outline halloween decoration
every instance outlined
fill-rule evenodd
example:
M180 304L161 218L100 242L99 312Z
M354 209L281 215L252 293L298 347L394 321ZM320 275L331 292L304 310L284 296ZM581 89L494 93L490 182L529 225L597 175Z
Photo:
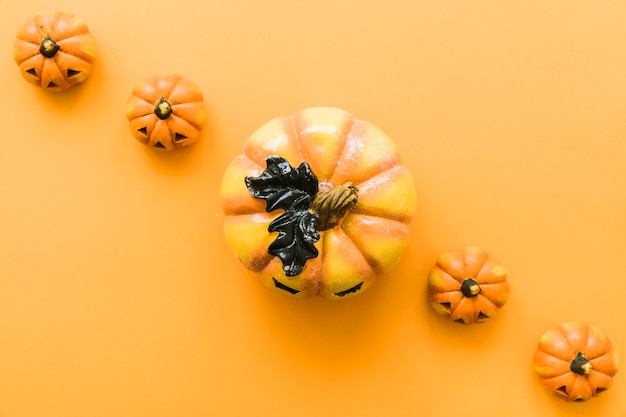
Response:
M70 14L58 12L41 13L25 21L18 29L13 49L13 54L15 61L19 66L22 76L29 82L50 91L60 92L86 80L90 74L96 57L96 46L95 41L84 21L78 17Z
M534 358L534 367L543 386L550 390L556 395L568 401L585 401L607 390L612 384L613 378L619 368L619 359L607 336L598 328L578 322L566 322L555 328L547 331L540 338Z
M250 136L244 146L244 152L232 161L223 176L220 193L224 215L224 231L228 243L245 267L257 273L266 285L285 294L301 297L317 295L331 299L340 299L358 294L371 286L377 276L388 271L397 263L409 241L409 226L416 209L416 196L412 174L400 163L397 146L386 134L372 124L357 120L344 110L328 107L316 107L302 110L292 117L277 118L266 123Z
M171 151L185 147L195 142L207 120L207 111L203 99L203 94L196 84L173 73L166 73L151 77L136 85L126 104L126 114L130 124L130 129L133 136L141 142L154 148Z
M462 324L469 324L482 322L496 315L499 309L507 302L509 295L509 285L506 280L506 272L504 266L495 258L489 255L483 250L477 247L465 247L464 249L442 253L428 275L428 286L431 305L437 313Z

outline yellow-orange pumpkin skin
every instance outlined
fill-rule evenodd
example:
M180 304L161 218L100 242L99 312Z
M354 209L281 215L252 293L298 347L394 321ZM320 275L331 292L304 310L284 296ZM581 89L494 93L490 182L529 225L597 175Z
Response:
M469 246L459 250L448 251L440 255L435 265L430 271L428 277L429 296L431 305L437 313L454 321L464 324L481 323L495 316L508 300L510 291L505 268L497 259L478 247Z
M23 22L18 29L13 49L14 60L19 66L22 76L29 82L50 91L59 92L67 89L86 80L90 74L96 57L96 43L85 22L80 18L74 15L57 11L41 13Z
M559 397L567 401L585 401L609 389L613 382L613 378L619 369L619 359L609 339L599 328L579 322L574 321L564 323L553 329L547 331L540 337L534 357L534 368L543 386Z
M207 123L208 114L201 90L195 83L175 73L163 73L147 78L136 85L127 101L126 108L126 113L132 135L140 142L156 149L170 151L186 147L197 141L203 127Z
M291 117L280 117L267 122L249 137L244 146L244 152L233 160L225 171L221 185L220 196L224 214L224 229L227 242L244 266L257 273L264 284L282 293L296 297L319 296L331 299L341 299L359 294L371 286L378 276L390 270L398 261L409 243L409 225L415 213L417 203L413 176L401 163L396 145L384 132L369 122L361 121L346 111L331 107L314 107L302 110ZM269 253L268 249L279 233L267 231L270 223L284 213L284 209L266 212L266 202L252 196L246 185L247 178L261 176L268 165L268 159L275 156L282 158L295 168L306 162L319 181L320 190L335 190L348 182L356 187L349 206L335 225L327 230L319 230L319 239L314 245L319 255L308 260L301 273L289 277L280 258Z

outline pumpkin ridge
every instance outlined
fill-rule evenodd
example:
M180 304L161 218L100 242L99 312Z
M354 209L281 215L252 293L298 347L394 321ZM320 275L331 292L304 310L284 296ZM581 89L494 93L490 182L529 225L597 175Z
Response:
M367 264L374 273L379 274L383 272L376 261L368 255L366 249L361 246L353 238L347 230L340 226L343 233L359 252L365 260Z
M603 359L607 356L611 356L610 361L613 361L613 357L615 354L613 350L611 348L611 350L602 355L599 356L592 359L591 358L587 358L589 362L590 362L592 366L592 371L590 372L596 372L612 378L615 375L616 371L611 374L601 371L603 370L596 369L598 368L596 365L599 360Z
M478 279L481 273L488 265L489 255L483 252L482 254L483 256L481 263L474 266L471 261L467 258L468 254L464 253L462 258L464 265L464 272L466 276L465 278L471 277L479 281L480 284L482 284L482 280ZM472 273L468 272L468 269L476 270L476 273Z
M172 93L175 87L182 78L183 77L179 77L174 83L171 78L175 74L165 74L165 77L154 77L148 81L149 85L156 91L161 91L163 92L159 95L164 98L169 102L169 97ZM162 90L159 87L164 85L167 87ZM153 104L156 105L156 103Z
M353 212L360 214L392 220L400 221L409 224L415 215L415 210L409 213L396 213L385 210L376 210L376 206L373 210L364 209L364 205L357 202L353 208ZM377 174L368 179L362 181L355 185L359 191L361 196L367 196L368 186L363 186L370 182L374 181L377 177L385 175L390 171L399 170L403 170L410 175L407 169L399 163L397 163L382 170ZM392 179L396 181L397 177Z
M151 106L150 107L149 111L145 114L140 116L137 117L139 117L147 115L154 113L154 108L156 105L156 103L152 103L140 96L136 95L134 97L137 99L141 100L141 101L149 106Z
M587 347L587 343L589 339L589 328L586 326L582 326L577 323L567 322L562 325L560 332L571 348L577 352L582 351ZM574 340L570 339L570 335L573 331L576 334L580 333L578 339ZM575 326L575 330L571 329Z
M63 49L60 49L57 53L58 55L63 56L67 56L71 58L72 59L78 60L86 64L87 65L92 65L92 63L83 58L78 56L75 54L68 53L63 51Z
M40 15L35 16L33 20L38 33L42 40L47 34L53 30L50 24L50 20L54 21L60 12L55 12L54 14L50 14Z
M549 357L558 361L561 362L568 367L565 371L560 374L554 376L562 375L569 372L569 365L571 364L571 357L570 359L566 359L562 357L556 356L552 353L538 348L537 351L544 355L549 356Z
M87 66L89 66L93 64L89 62L84 59L79 57L75 55L64 52L60 49L57 53L58 57L57 59L59 60L68 61L80 61L78 62L83 63ZM75 69L70 66L69 67L68 65L68 69ZM78 71L80 72L78 73L82 72L84 71Z
M58 88L62 86L54 82L53 80L62 81L67 83L64 78L58 65L55 60L45 59L43 62L41 73L41 82L42 86L46 86L48 89L51 83L57 84ZM44 79L44 74L46 74L49 76Z
M195 120L197 119L192 120L188 120L177 115L176 112L176 107L187 106L185 105L192 104L202 104L204 103L205 102L202 100L192 102L184 103L180 103L175 105L171 105L172 111L171 117L185 121L187 124L199 131L203 128L203 125L201 121L198 123L193 123L197 121Z
M371 173L373 174L368 177L363 179L361 182L362 183L366 182L376 177L396 168L402 164L398 161L396 161L392 164L387 166L381 166L381 170L374 171Z
M555 351L553 350L548 350L548 348L544 348L541 344L537 348L537 350L554 358L566 363L570 363L572 359L572 355L566 352ZM569 348L569 343L568 346Z
M331 235L336 228L327 230L327 232L324 231L320 232L320 237L318 250L319 250L318 256L320 259L320 271L323 271L327 261L326 253L331 253L327 247ZM371 266L370 262L353 240L342 228L339 228L339 232L348 239L348 242L356 249L358 254L365 262L370 271L375 273L376 270ZM322 290L324 287L324 283L323 274L320 273L317 277L317 291L316 295L322 294ZM360 285L368 285L363 282ZM360 280L365 281L369 278L367 278Z
M171 87L164 96L168 102L172 107L175 105L170 102L172 101L171 96L175 94L176 90L180 88L184 90L186 86L180 86L180 84L186 81L183 77L179 77L176 81L172 83ZM185 99L186 100L182 103L176 103L176 105L181 104L188 103L190 102ZM202 101L202 97L201 100L199 101Z
M168 120L167 124L169 129L173 139L174 138L175 138L177 134L182 134L173 128L173 124L172 121L174 120L182 122L186 124L187 126L196 131L200 130L194 125L188 121L182 118L177 116L172 112L172 114L168 117L172 119L173 120Z
M477 295L476 298L480 298L481 300L485 301L491 305L495 310L499 310L500 309L492 300L480 293L480 294Z
M506 279L506 273L501 277L495 277L500 279L497 281L485 280L484 276L489 277L494 277L493 272L493 268L490 267L494 264L499 264L499 262L488 262L493 259L489 257L486 257L478 272L474 278L482 285L496 284L500 283Z
M66 14L61 12L55 12L51 17L49 27L49 31L45 34L54 39L54 41L58 43L60 41L79 35L86 33L86 24L75 25L79 21L74 20L70 26L69 25L70 30L65 33L65 36L61 36L58 32L60 32L58 28L59 25L65 17ZM54 36L50 35L54 33Z
M462 282L465 278L459 278L455 276L439 265L435 265L434 268L435 268L444 274L452 280L456 281L459 285L460 286L456 289L449 291L436 291L436 287L433 288L433 292L434 291L438 293L448 293L460 291Z
M168 94L168 97L174 91L178 88L180 83L183 82L183 78L181 77L179 77L173 85L171 90Z
M343 140L341 146L341 148L337 154L337 157L333 164L330 172L327 179L332 178L334 174L337 169L338 165L342 158L345 152L348 139L355 128L357 124L355 117L349 118L350 122L350 126L348 131L343 136ZM340 185L338 184L332 184L335 185ZM357 188L358 190L358 185Z
M20 60L15 62L19 65L29 59L40 54L38 45L32 42L21 39L17 39L17 41L21 43L22 45L19 46L19 49L26 48L23 44L32 45L33 51L32 49L32 54L25 57ZM18 49L18 45L14 45L14 49Z
M266 123L252 133L245 141L242 154L256 165L262 168L260 172L264 171L267 158L271 156L279 156L285 158L288 162L294 166L299 165L303 160L303 156L299 140L295 126L295 122L294 117L277 117ZM249 145L253 138L256 142L259 131L271 123L275 123L279 124L279 130L285 134L289 139L284 145L288 151L295 151L293 155L285 155L275 151L264 149L255 156L256 146Z
M601 359L612 354L612 348L607 351L597 356L591 356L584 352L583 352L585 356L589 361Z
M318 176L320 182L324 181L328 181L333 175L337 168L339 162L345 150L346 145L348 136L353 130L356 124L356 118L350 114L348 118L350 124L348 129L341 137L342 140L341 147L337 153L336 152L336 157L331 166L330 172L326 178L322 178ZM302 148L301 137L297 129L298 121L296 116L288 117L291 119L297 143L297 147L300 153L301 160L305 161L309 163L312 161L306 161L306 160L302 151L303 147ZM334 186L340 184L331 184ZM317 175L319 174L312 171Z
M586 376L576 375L573 385L570 391L570 398L575 399L573 400L590 398L593 394L591 387ZM572 394L575 394L575 398L572 397Z
M18 65L35 69L36 68L43 65L43 64L44 63L39 61L43 61L44 57L38 51L34 54L26 58L19 62L18 61ZM32 59L33 63L29 63Z
M450 312L449 316L451 317L455 315L456 311L459 310L464 303L470 302L472 301L466 298L468 297L462 297L456 305L450 305ZM463 313L462 316L464 316Z

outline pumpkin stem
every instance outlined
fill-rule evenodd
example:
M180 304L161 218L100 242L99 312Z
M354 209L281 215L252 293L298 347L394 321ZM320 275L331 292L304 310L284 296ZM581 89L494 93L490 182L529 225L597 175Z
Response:
M162 120L167 118L172 114L173 110L171 104L163 97L161 97L161 98L157 103L154 109L154 111L158 118Z
M345 184L318 191L309 205L309 210L318 216L319 222L316 230L323 231L331 229L338 225L347 211L357 203L358 197L358 190L354 184L350 182L346 182Z
M585 357L580 351L572 361L570 365L570 370L575 373L579 375L589 375L592 369L592 365Z
M474 297L478 295L481 291L481 289L478 283L472 278L466 278L462 283L461 287L461 291L464 296L467 297Z
M49 36L46 36L41 42L39 51L44 57L49 58L54 57L56 53L60 50L60 46Z

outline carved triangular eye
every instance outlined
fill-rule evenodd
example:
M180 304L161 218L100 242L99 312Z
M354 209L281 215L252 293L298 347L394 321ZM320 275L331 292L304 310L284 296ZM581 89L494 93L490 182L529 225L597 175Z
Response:
M482 321L486 320L490 318L489 316L485 314L481 311L478 316L478 321Z
M32 68L25 71L25 72L35 77L37 77L37 74L35 68Z
M143 135L145 137L147 137L147 127L143 127L136 130Z
M566 386L563 386L559 387L555 390L567 396L569 395L567 391L567 387Z
M77 75L81 73L81 71L74 70L70 69L68 69L67 72L67 77L70 78Z
M176 134L175 132L174 142L180 142L185 140L189 138L188 137L184 135L177 132Z
M439 303L442 308L448 312L451 312L451 303L449 302L442 302L440 303Z

